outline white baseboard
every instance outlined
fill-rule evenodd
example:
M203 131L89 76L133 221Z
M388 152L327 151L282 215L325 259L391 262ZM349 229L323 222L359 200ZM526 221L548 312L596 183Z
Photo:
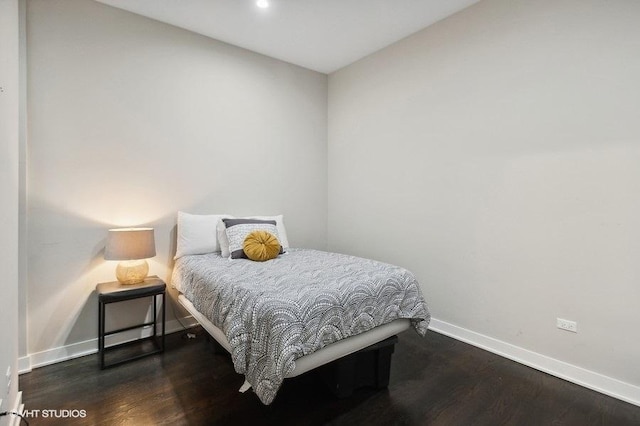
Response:
M640 387L531 351L505 342L440 320L432 318L429 328L434 331L496 354L524 365L632 404L640 407ZM96 338L85 341L28 355L20 358L18 364L19 374L30 372L34 368L52 364L87 355L97 353L98 342ZM106 342L109 345L122 343L151 335L151 326L137 332L133 330L119 334ZM166 334L183 331L182 325L176 319L166 322ZM181 318L182 324L188 327L198 325L192 316Z
M22 414L24 409L24 405L22 403L22 393L20 390L17 394L16 401L15 399L14 405L11 411L13 412ZM13 415L9 423L10 426L19 426L21 421L21 417Z
M429 328L434 331L496 354L524 365L607 395L635 405L640 406L640 387L552 358L472 331L449 323L432 318Z
M32 370L31 363L31 359L29 355L21 357L18 358L18 374L28 373Z
M27 373L36 368L64 361L83 356L93 354L98 352L98 338L92 339L27 355L18 359L19 374ZM152 332L152 326L137 330L131 330L107 337L105 342L107 346L124 343L138 339L151 336ZM180 319L181 323L177 320L171 320L166 322L165 327L166 334L182 331L183 329L182 323L187 327L191 327L198 324L191 316Z

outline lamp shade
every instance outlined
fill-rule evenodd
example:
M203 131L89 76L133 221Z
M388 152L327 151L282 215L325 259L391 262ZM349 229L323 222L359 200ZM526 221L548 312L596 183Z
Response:
M105 260L132 260L152 258L156 255L154 232L154 228L121 228L117 229L109 229L104 257Z

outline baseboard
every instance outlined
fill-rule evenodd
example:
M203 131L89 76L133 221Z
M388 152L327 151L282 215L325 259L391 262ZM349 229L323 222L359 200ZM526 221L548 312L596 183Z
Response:
M528 350L508 343L437 319L432 317L429 329L433 331L488 351L527 366L640 407L640 387ZM27 373L36 368L91 354L97 353L98 342L97 338L31 354L18 360L19 374ZM136 334L134 329L129 333L122 333L107 341L108 345L122 343L151 335L151 326ZM181 319L182 324L177 320L166 321L166 334L182 331L184 325L189 328L198 324L190 315Z
M15 399L14 405L11 411L15 413L23 414L24 406L22 403L22 393L20 390L17 394L16 401ZM21 417L13 415L11 419L8 424L11 426L19 426L21 421Z
M96 353L98 352L98 338L88 340L31 354L18 359L19 374L27 373L36 368ZM130 330L116 335L108 336L105 342L107 346L131 341L142 338L151 336L152 332L152 327L150 326L140 330ZM183 324L188 328L198 324L191 316L176 320L171 320L166 322L164 331L168 334L184 330Z
M475 332L449 323L432 318L429 328L434 331L496 354L524 365L607 395L635 405L640 407L640 387L549 357Z
M27 356L19 357L18 360L18 374L28 373L32 370L31 363L31 358L28 354Z

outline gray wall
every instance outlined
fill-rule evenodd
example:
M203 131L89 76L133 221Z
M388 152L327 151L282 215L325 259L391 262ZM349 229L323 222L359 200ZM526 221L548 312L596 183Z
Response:
M101 259L108 227L148 225L155 227L158 256L150 261L150 273L169 279L174 249L176 212L284 215L291 246L326 248L327 204L327 76L266 57L92 1L74 0L29 0L27 11L29 136L28 147L28 350L31 354L94 339L97 333L97 301L93 292L97 282L115 280L115 263ZM138 319L140 308L114 305L112 317L123 323Z
M439 23L335 73L329 77L329 248L400 264L416 272L436 319L635 385L640 385L640 351L638 302L640 298L640 88L640 2L628 0L603 1L554 0L534 1L485 0ZM578 334L556 329L556 317L578 321Z
M19 143L19 19L18 0L0 0L0 156L0 230L0 271L2 271L2 294L0 298L0 359L0 412L14 409L17 395L17 375L18 341L17 325L18 319L18 245ZM8 390L9 384L6 375L8 366L11 370L11 383ZM9 417L2 417L0 424L9 424Z

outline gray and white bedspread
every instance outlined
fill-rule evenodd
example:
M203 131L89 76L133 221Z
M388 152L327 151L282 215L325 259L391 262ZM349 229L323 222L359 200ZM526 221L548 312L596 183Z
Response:
M418 283L412 273L400 267L352 256L306 249L290 249L288 253L268 262L255 262L244 259L229 260L217 254L184 256L175 263L174 283L202 314L225 333L232 349L232 357L235 370L244 375L264 405L272 402L285 376L295 369L295 360L334 342L369 330L399 318L409 318L419 335L426 334L430 315Z

